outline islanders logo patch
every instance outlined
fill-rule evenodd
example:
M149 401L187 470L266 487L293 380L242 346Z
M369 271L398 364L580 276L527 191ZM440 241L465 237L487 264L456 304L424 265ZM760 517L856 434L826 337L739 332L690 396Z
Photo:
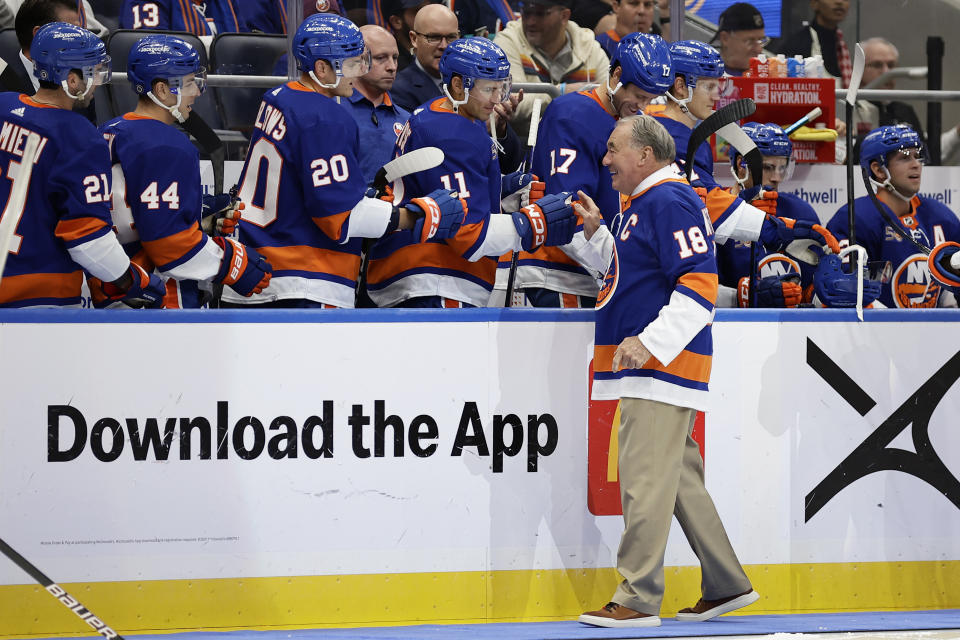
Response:
M926 255L914 254L905 259L894 271L890 284L892 300L897 308L936 308L941 290L940 285L932 278L927 265Z
M603 284L598 294L596 308L602 308L613 294L617 286L619 269L618 266L618 254L615 248L614 254L607 272L604 278Z

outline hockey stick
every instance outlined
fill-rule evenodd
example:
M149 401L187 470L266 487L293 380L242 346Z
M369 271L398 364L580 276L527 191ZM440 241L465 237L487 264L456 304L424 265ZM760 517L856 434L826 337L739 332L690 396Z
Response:
M855 224L853 154L853 112L865 65L865 54L861 46L858 42L855 47L853 66L845 104L845 115L847 123L846 132L846 172L849 234L849 245L856 245ZM856 269L856 259L859 255L855 253L851 255L851 267Z
M40 141L40 135L32 132L28 134L19 166L17 175L13 182L7 203L0 218L0 277L1 279L9 253L11 243L24 208Z
M42 586L49 593L98 633L109 640L123 640L123 637L96 616L87 608L12 548L2 539L0 539L0 550L5 555L21 569L28 574Z
M762 197L763 190L762 177L762 155L755 142L733 121L721 127L717 132L735 148L741 154L750 174L753 185L759 187L757 198ZM751 269L749 283L748 308L755 308L756 304L754 281L758 276L758 262L757 241L751 241L750 246L750 257Z
M533 151L536 145L542 102L541 97L534 100L531 112L530 126L527 141L527 152L524 160L522 169L524 173L530 172L532 165L532 159ZM516 273L518 267L519 251L512 251L511 264L509 269L504 307L511 307Z
M819 107L815 107L814 109L792 124L784 128L784 133L788 136L801 127L814 120L822 115L822 109Z
M428 170L440 165L444 160L444 152L437 147L423 147L404 154L386 163L378 170L371 186L375 191L375 197L381 197L387 194L387 185L410 174ZM376 240L372 238L365 238L362 243L361 256L361 262L355 294L355 307L359 307L361 302L370 300L366 293L367 275L370 253Z
M751 98L742 98L719 109L701 122L691 133L686 151L685 162L685 171L688 182L690 181L694 170L694 156L699 147L713 135L726 125L736 122L753 114L756 110L756 103Z

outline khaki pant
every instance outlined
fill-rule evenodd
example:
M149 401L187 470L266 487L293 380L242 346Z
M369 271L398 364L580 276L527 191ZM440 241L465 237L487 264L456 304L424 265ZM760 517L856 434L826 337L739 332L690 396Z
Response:
M663 561L672 515L676 517L701 564L703 599L714 600L748 591L751 587L731 545L712 501L704 486L703 462L698 447L691 434L696 414L695 410L644 399L622 398L619 437L619 476L625 527L618 552L617 567L623 578L612 601L643 613L659 615L664 589Z

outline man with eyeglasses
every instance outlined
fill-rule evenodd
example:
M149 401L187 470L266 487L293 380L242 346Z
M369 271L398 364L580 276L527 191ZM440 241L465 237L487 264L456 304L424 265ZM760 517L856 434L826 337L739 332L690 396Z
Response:
M537 247L568 244L573 236L576 223L569 192L547 195L532 203L521 201L512 207L501 198L503 190L495 143L491 138L487 123L496 105L510 98L510 66L502 49L486 38L465 38L451 42L440 61L444 95L414 112L395 147L399 154L426 147L439 147L444 153L444 161L435 168L405 176L394 193L405 203L409 193L438 188L455 190L468 204L467 214L457 234L446 240L416 244L407 232L397 232L384 237L372 249L368 273L368 294L379 307L454 308L486 306L493 288L498 257L510 251L534 251Z
M425 8L439 2L439 0L382 0L387 25L396 39L399 53L398 64L398 69L403 70L413 62L414 57L412 53L413 41L412 33L416 30L415 24L417 15Z
M861 146L860 165L870 171L870 183L890 220L884 219L867 195L854 200L856 243L866 249L869 261L881 281L880 303L887 307L900 308L957 307L955 296L931 276L926 255L890 229L890 221L897 222L901 229L930 250L946 242L960 242L960 222L952 211L942 203L919 194L924 163L926 158L923 142L918 133L904 124L876 128L866 136ZM846 245L849 233L849 219L847 205L843 204L826 226Z
M352 95L341 102L350 112L357 124L359 132L359 159L365 182L370 185L380 167L390 160L398 136L410 115L409 111L398 106L394 103L389 92L394 83L397 71L398 52L395 40L387 30L375 25L365 25L359 28L371 57L370 70L356 81Z
M764 32L764 21L760 12L752 4L739 2L729 6L720 16L718 22L718 29L710 43L719 43L718 49L723 60L726 76L741 76L749 67L750 58L760 55L769 41Z
M510 62L513 82L549 83L560 86L561 94L577 92L589 85L603 85L608 79L609 59L596 39L592 30L580 27L570 20L570 0L536 0L521 5L521 19L511 22L495 37L495 41L505 52ZM528 131L533 100L519 103L512 122L522 139ZM538 94L547 104L550 100L549 96Z
M410 36L415 56L414 63L399 72L393 87L392 95L397 105L411 112L421 106L443 95L439 62L448 45L459 38L457 17L451 10L440 4L425 6L417 15ZM515 171L522 161L522 144L509 123L522 96L522 92L511 96L509 100L495 105L496 132L501 171L506 174Z

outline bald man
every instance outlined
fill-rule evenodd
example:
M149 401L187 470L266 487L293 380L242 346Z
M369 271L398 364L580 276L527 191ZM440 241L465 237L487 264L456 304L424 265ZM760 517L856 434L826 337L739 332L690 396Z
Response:
M396 105L389 94L397 75L398 47L393 35L381 27L373 25L366 25L360 28L366 47L371 56L371 64L369 72L355 81L353 95L340 103L350 111L358 126L359 131L360 153L359 159L365 180L369 185L380 167L391 159L394 145L400 132L410 115L408 111Z

